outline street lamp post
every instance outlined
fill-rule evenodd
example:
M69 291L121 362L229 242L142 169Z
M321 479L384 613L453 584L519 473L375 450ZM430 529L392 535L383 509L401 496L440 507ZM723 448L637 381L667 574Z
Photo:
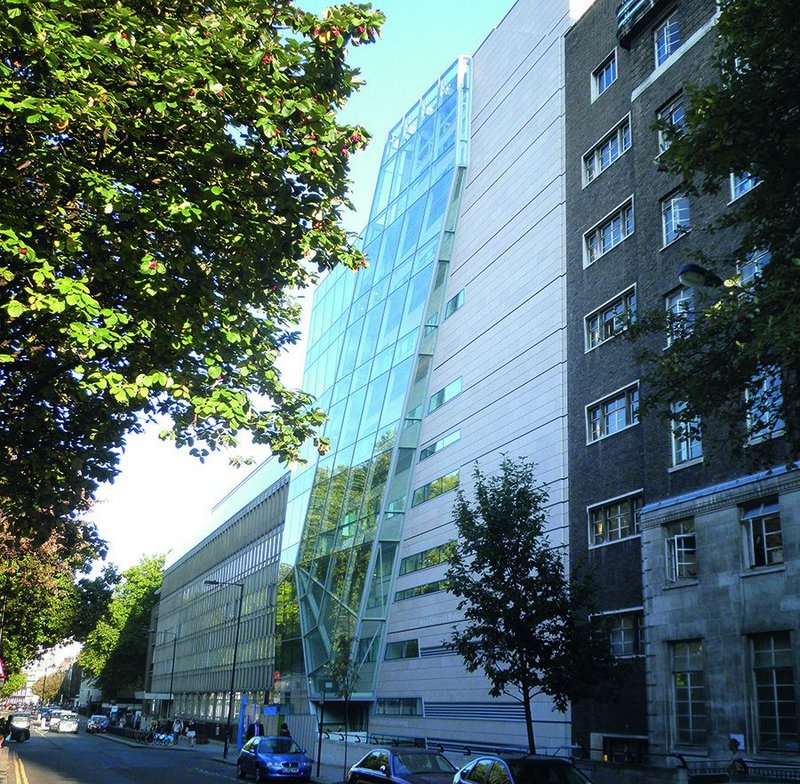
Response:
M316 774L318 778L320 775L320 771L323 735L324 729L324 714L326 694L328 690L333 688L333 683L329 682L323 682L320 706L319 730L317 756L317 767Z
M172 656L171 665L169 691L169 697L170 709L172 706L174 701L173 690L176 656L176 652L178 633L173 631L167 632L165 630L164 634L172 634L173 638ZM153 633L157 633L157 629L148 628L148 632ZM171 709L167 714L166 718L170 717Z
M42 687L41 703L42 705L46 704L46 698L45 696L46 692L47 674L49 665L45 664L44 671Z
M239 588L239 599L235 632L230 687L228 713L226 731L224 740L223 759L227 759L228 755L229 742L233 713L235 677L239 638L240 624L241 620L244 588L244 583L209 579L204 581L204 585L215 586L231 586Z
M170 709L173 707L174 701L173 687L175 670L176 650L178 636L176 632L173 632L173 644L169 690L170 700ZM170 710L168 717L172 711Z

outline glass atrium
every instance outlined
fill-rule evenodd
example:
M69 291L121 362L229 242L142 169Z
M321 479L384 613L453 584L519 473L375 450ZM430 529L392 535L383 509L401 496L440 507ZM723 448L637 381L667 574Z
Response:
M278 591L277 652L276 671L306 675L312 697L323 693L332 646L338 637L352 639L360 668L354 698L371 699L374 694L380 648L385 629L405 511L410 505L411 473L430 367L468 151L470 58L459 58L392 130L385 147L368 225L361 239L370 265L356 273L340 267L326 277L315 292L304 385L329 415L324 434L331 442L325 457L306 450L307 462L295 471L291 481L283 541L282 563L295 564L295 580L285 579Z

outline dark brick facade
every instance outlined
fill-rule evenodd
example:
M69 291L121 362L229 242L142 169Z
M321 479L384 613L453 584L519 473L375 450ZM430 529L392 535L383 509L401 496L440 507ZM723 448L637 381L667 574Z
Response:
M661 200L677 188L678 180L658 169L658 134L652 129L659 110L679 93L685 83L713 80L713 22L717 7L714 0L657 1L621 47L617 41L616 0L598 0L567 33L565 51L569 463L570 551L573 563L588 562L597 585L596 610L607 614L643 607L640 537L589 547L587 508L603 501L641 490L645 503L674 496L736 476L742 470L724 444L704 444L704 461L672 471L669 422L655 415L643 416L637 425L587 445L586 406L638 380L642 371L634 362L634 346L618 336L586 352L584 317L634 284L639 314L664 308L665 296L678 287L677 271L696 251L713 243L717 250L734 249L736 237L720 232L711 237L705 227L726 211L731 195L726 183L715 196L690 197L692 231L663 248ZM644 656L633 656L621 695L611 705L577 704L572 712L574 741L599 754L598 742L608 738L647 739L648 730ZM587 267L583 248L584 234L617 206L633 197L635 232ZM629 114L632 147L584 187L582 156ZM673 12L679 19L682 47L656 74L653 29ZM593 101L592 72L616 50L618 79ZM652 347L665 346L666 336L651 338Z

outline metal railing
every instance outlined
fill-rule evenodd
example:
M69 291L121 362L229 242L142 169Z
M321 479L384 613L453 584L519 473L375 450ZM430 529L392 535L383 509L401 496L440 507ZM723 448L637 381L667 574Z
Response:
M617 24L618 28L623 28L630 24L636 16L651 8L654 4L654 0L622 0L617 10Z

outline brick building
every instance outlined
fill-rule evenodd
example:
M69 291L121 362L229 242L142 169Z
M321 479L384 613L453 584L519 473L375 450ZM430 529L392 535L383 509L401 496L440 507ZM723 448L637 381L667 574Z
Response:
M598 0L566 35L566 150L570 552L574 561L586 559L595 573L597 610L609 624L611 652L627 661L624 690L612 705L578 705L573 713L573 736L596 756L663 761L673 754L726 757L729 735L739 736L747 754L797 754L798 592L798 479L780 466L764 472L765 443L729 444L715 437L712 421L695 430L651 413L639 415L638 404L643 387L632 344L620 335L626 316L662 309L687 318L710 293L680 283L677 271L711 242L719 253L739 247L735 232L709 234L707 227L756 184L747 176L733 177L717 195L697 197L681 192L679 181L658 165L668 140L653 125L661 118L678 127L684 120L685 85L717 78L712 52L718 7L713 0ZM743 275L769 257L756 248L738 271ZM649 337L650 347L669 351L667 334ZM738 270L718 270L727 278Z

